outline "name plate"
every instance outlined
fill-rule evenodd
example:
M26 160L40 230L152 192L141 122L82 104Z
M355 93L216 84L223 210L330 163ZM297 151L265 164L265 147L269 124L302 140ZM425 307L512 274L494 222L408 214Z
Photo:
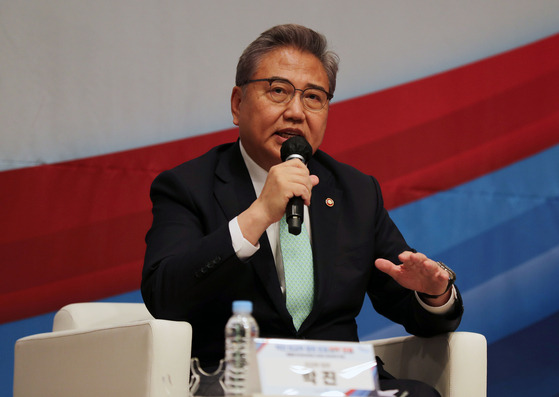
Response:
M261 393L265 395L342 396L359 396L376 395L373 391L378 390L378 379L377 366L372 345L353 342L316 341L280 339L255 338L255 345Z

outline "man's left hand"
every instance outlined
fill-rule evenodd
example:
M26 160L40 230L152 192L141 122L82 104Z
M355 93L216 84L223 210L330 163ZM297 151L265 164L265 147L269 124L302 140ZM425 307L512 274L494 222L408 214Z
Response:
M428 258L423 253L414 253L409 251L405 251L398 256L402 264L396 265L390 261L385 259L377 259L374 264L378 269L389 275L402 286L409 289L431 295L437 295L441 294L446 290L449 280L449 276L448 272L438 266L436 262ZM427 303L433 306L441 306L449 300L451 293L451 289L443 295L437 298L431 298L425 299Z

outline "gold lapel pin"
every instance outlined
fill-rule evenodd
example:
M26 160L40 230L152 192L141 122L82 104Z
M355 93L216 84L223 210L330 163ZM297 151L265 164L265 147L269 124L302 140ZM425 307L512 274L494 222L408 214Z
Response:
M326 205L329 207L333 207L334 205L334 200L331 198L327 198L325 201Z

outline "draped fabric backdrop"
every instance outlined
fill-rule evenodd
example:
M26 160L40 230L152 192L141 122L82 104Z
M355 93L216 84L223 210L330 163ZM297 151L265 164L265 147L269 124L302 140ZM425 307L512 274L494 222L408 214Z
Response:
M29 3L23 6L0 0L0 167L0 249L3 273L0 285L0 395L11 395L13 344L18 337L49 331L54 311L68 303L93 300L138 301L145 234L151 222L149 185L157 173L200 155L217 144L237 139L237 130L231 127L228 103L237 58L244 47L264 29L277 23L298 22L325 33L342 60L336 97L332 104L323 151L380 179L387 206L411 246L455 268L467 310L459 330L483 333L489 341L489 395L552 396L559 393L559 361L555 349L559 323L559 183L559 4L548 1L515 1L473 2L461 9L441 1L422 8L411 2L355 2L353 8L334 1L259 5L242 1L234 8L224 3L122 1ZM364 339L404 335L403 328L376 316L367 301L359 318L359 335ZM303 15L292 16L290 6L298 5ZM487 21L472 34L472 21L483 21ZM278 15L262 21L272 7ZM410 58L409 63L399 63L401 53ZM416 38L417 30L428 36L422 41ZM514 30L514 42L503 39ZM388 34L395 25L400 34Z

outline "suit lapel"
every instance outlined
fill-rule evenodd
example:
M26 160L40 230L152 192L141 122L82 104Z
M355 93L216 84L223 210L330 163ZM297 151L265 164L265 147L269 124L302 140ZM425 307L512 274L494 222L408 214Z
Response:
M241 154L238 142L233 145L221 156L216 168L216 178L215 196L228 220L233 219L252 204L257 198L247 169ZM269 241L265 232L259 240L260 248L249 261L257 274L279 313L289 322L290 318L285 305Z
M216 178L214 193L221 208L229 221L247 208L256 198L250 177L241 155L238 142L226 149L219 159L215 170Z
M319 316L324 303L330 299L328 293L333 276L333 267L335 263L340 211L343 203L343 191L337 187L333 174L316 161L310 161L309 166L311 173L319 176L319 184L313 188L310 208L309 209L310 215L315 276L315 302L307 323L302 325L303 330Z

